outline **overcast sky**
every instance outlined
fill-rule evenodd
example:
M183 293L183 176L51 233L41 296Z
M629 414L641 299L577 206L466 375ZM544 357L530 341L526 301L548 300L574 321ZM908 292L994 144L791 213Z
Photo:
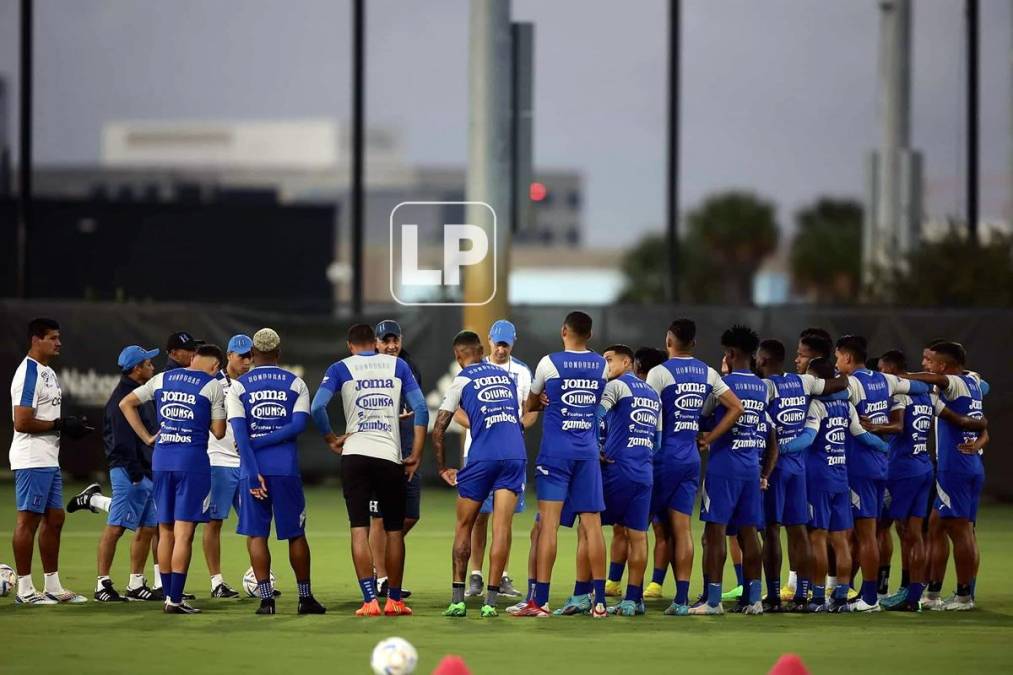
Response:
M350 102L349 2L327 0L36 0L35 155L39 164L96 162L104 122L124 119L270 119L328 117L347 122ZM864 157L877 141L876 51L878 42L878 3L874 0L683 0L682 205L687 209L711 191L732 187L753 189L776 200L783 225L790 226L794 210L821 193L864 197ZM592 244L627 243L644 231L660 228L664 217L667 3L662 0L514 0L513 16L536 24L535 156L538 166L580 170L586 181L585 215ZM466 158L468 0L368 0L368 123L400 129L410 163L463 165ZM915 0L913 28L913 145L924 152L928 211L940 217L963 209L964 50L961 0ZM1009 219L1011 40L1013 25L1009 0L981 1L982 217ZM18 0L0 0L0 70L16 88Z

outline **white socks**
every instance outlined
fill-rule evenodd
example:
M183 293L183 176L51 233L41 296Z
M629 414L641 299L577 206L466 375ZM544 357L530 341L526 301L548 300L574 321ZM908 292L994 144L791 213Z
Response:
M103 581L111 579L109 576L98 576L95 591L97 592L103 590Z
M797 572L790 569L789 573L788 580L784 588L788 591L793 592L796 590L797 582Z
M220 574L216 574L211 577L211 589L213 592L215 588L223 583L223 576Z
M127 590L134 590L140 588L144 585L144 578L143 574L135 574L131 573L129 579L127 586Z
M46 593L58 594L63 592L63 588L58 575L58 572L44 573L44 588Z
M825 588L828 593L838 586L838 580L836 576L828 576L826 577Z
M159 566L158 564L154 564L153 567L154 572L152 589L155 590L162 588L162 583Z
M89 505L94 508L107 512L110 510L111 501L111 497L100 495L102 494L94 494L89 499Z
M472 570L471 573L471 575L477 575L480 577L482 577L482 570Z
M26 597L30 596L36 592L31 575L26 575L24 576L19 576L17 582L17 595L21 597Z

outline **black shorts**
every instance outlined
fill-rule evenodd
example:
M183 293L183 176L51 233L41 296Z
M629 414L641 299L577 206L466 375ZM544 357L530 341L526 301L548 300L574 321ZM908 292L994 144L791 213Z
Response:
M382 513L385 531L399 531L403 529L405 514L406 490L403 465L384 459L359 455L342 457L341 472L343 492L351 527L368 527L370 520L370 502L375 499Z
M421 487L421 481L419 473L416 473L409 482L405 475L406 487L406 496L405 517L416 521L420 519ZM370 514L372 518L379 519L383 517L383 513L380 508L376 497L374 496L370 503Z

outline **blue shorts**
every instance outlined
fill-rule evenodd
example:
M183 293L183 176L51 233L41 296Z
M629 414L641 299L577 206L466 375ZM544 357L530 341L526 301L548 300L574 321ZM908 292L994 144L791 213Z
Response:
M284 540L305 536L305 500L301 478L297 476L263 476L267 489L267 498L258 500L250 492L251 480L246 478L240 480L240 504L237 534L254 537L269 537L272 518L273 517L277 539Z
M555 459L539 460L536 466L536 491L539 501L555 501L566 502L573 513L599 513L604 510L602 479L599 458L581 460Z
M787 526L806 525L809 520L809 513L806 489L806 478L804 473L783 473L775 468L768 482L767 490L763 491L764 513L766 524L778 524Z
M468 462L464 468L457 473L457 485L459 497L482 503L492 493L498 490L509 490L517 494L523 494L526 480L526 460L522 459L515 460L493 460Z
M808 494L810 517L809 524L811 528L833 532L850 530L853 526L853 519L850 498L850 492L846 490L835 492L814 491L810 490Z
M700 480L700 463L684 463L682 464L656 464L654 468L654 477L652 493L651 512L667 523L667 510L672 510L688 515L692 515Z
M717 476L706 476L702 491L702 504L700 516L702 521L740 527L763 527L763 512L759 477L742 479Z
M49 509L63 509L62 480L62 475L59 467L18 469L14 471L16 487L16 510L43 514Z
M208 522L211 497L211 474L202 472L178 471L154 471L153 492L157 522L161 524L171 524L178 521L201 523Z
M112 494L107 524L111 526L123 527L130 530L135 531L140 527L155 527L157 523L155 513L154 501L152 497L153 483L149 478L143 477L139 483L133 484L125 468L121 467L114 467L109 470L109 475L112 488Z
M603 486L605 509L602 515L602 525L620 525L633 530L646 532L649 526L652 489L651 484L633 483L620 476L610 476L603 479Z
M886 510L886 517L893 520L902 521L912 517L923 518L927 516L929 504L929 498L934 482L933 473L929 471L921 475L906 477L887 481L887 491L889 495L889 506Z
M417 521L420 519L421 485L420 473L416 472L413 476L411 480L406 480L406 491L405 518ZM379 501L374 496L369 503L369 513L372 518L382 518L383 514L379 506Z
M240 496L239 492L240 472L239 467L231 467L211 466L211 501L209 513L210 520L225 520L229 517L230 509L235 508L238 514L240 506Z
M883 511L883 503L886 480L860 477L848 477L849 487L854 520L863 519L879 519Z
M934 508L939 512L941 518L963 518L975 523L984 478L984 474L965 474L946 472L940 472L937 477L936 485L937 495Z

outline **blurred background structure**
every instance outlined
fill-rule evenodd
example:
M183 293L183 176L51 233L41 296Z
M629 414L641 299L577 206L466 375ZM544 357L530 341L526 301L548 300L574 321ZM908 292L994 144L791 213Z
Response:
M451 368L447 340L461 324L480 326L507 312L520 327L519 356L532 364L555 345L558 323L570 307L596 308L598 345L617 340L659 345L674 313L697 317L708 358L722 324L748 316L760 332L789 342L807 324L869 335L874 352L903 346L915 361L923 341L942 336L959 338L993 386L986 408L999 448L1013 431L1013 382L1005 347L1013 330L1013 3L1003 0L728 0L648 0L631 4L602 0L448 0L407 4L389 0L251 0L223 2L0 0L0 299L0 373L11 372L24 350L21 325L33 314L51 314L64 324L67 347L57 367L71 405L91 410L112 385L115 355L126 342L160 345L167 333L184 328L213 341L271 322L291 335L290 354L313 388L325 366L343 353L343 331L354 319L400 318L434 397ZM473 201L494 201L504 220L498 302L483 312L401 307L391 297L389 216L402 201ZM999 469L1002 452L989 456L991 492L1013 496ZM66 465L87 473L102 465L95 445ZM246 264L248 254L271 249L270 270ZM443 222L468 218L464 206L447 206ZM424 255L438 257L441 241L426 239Z

